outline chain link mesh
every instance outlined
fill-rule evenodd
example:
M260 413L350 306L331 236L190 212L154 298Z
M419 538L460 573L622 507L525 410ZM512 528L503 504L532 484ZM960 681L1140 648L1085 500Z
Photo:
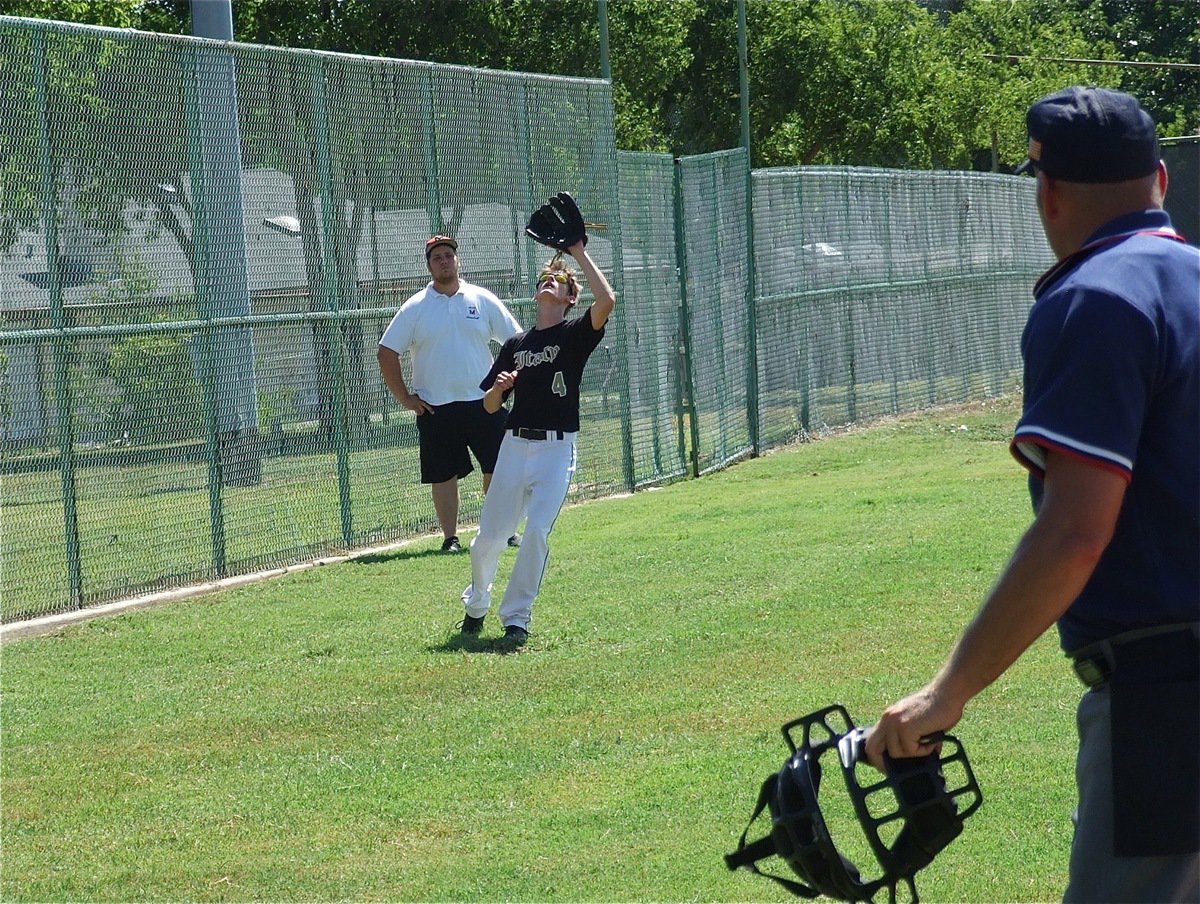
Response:
M1030 302L1030 286L1052 261L1035 210L1033 180L974 173L938 173L817 167L761 170L753 173L761 442L768 446L858 420L1015 391L1020 387L1021 371L1018 340Z
M748 155L743 149L680 159L680 210L684 227L683 254L684 301L694 439L693 457L697 474L707 473L751 452L749 396L752 328L746 205Z
M678 273L676 267L674 196L674 163L670 155L622 152L619 157L621 215L623 234L623 305L618 320L625 324L628 352L623 362L629 389L629 414L635 486L657 483L688 474L688 438L684 402L684 370Z
M619 292L619 308L584 377L579 464L571 499L601 496L714 470L762 448L858 419L1013 389L1019 380L1016 343L1033 276L1049 262L1026 181L1000 177L823 169L749 171L744 149L683 159L615 151L609 83L242 45L0 17L0 601L0 620L9 621L412 537L437 527L429 490L420 484L415 422L389 395L373 358L378 337L401 302L428 282L422 242L435 231L457 236L464 278L495 291L525 326L533 324L532 282L551 253L522 235L528 213L559 189L574 193L593 228L588 248ZM477 520L483 493L476 474L462 485L462 521ZM752 189L754 255L747 253Z

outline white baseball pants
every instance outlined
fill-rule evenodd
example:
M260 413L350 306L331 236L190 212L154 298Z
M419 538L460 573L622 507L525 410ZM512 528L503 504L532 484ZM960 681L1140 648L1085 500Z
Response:
M548 538L564 503L576 468L576 433L563 433L563 439L529 440L506 432L481 514L479 531L471 544L472 585L463 594L467 615L480 618L490 609L492 589L500 557L507 547L507 540L517 529L522 511L526 511L526 522L521 544L502 601L499 614L502 626L515 625L529 631L533 603L538 594L549 558Z

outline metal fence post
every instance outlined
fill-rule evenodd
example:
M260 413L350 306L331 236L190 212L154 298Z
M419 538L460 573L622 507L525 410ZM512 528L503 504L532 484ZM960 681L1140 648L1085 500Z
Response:
M209 295L207 275L210 262L210 223L207 213L207 188L203 159L198 91L197 55L194 49L182 59L190 173L192 186L194 272L196 276L194 291L198 317L206 323L201 335L200 374L206 417L206 452L212 562L213 575L223 578L227 571L226 539L224 527L223 486L220 441L220 421L213 325L214 311Z
M682 161L677 158L674 162L674 225L676 249L676 263L680 294L680 335L686 394L683 406L689 419L691 448L690 453L693 477L699 477L699 430L691 354L693 348L690 337L690 321L687 255L684 215L682 176Z
M740 84L741 133L742 145L745 150L745 204L747 272L747 311L748 315L747 336L747 407L749 438L752 451L756 454L760 451L759 428L757 338L756 285L753 204L753 173L751 163L748 61L746 12L746 0L738 0L738 45Z
M73 427L73 398L70 388L68 340L64 331L67 325L64 304L58 233L55 172L51 143L48 100L48 63L45 31L39 30L34 32L34 45L36 58L37 106L39 113L39 148L42 170L43 215L47 256L47 272L52 324L56 332L54 343L54 378L64 519L64 529L71 605L75 608L82 606L82 567L78 520Z
M327 310L334 316L328 321L332 356L334 440L339 494L342 540L347 547L352 546L353 530L349 474L344 347L344 319L339 295L341 262L338 253L339 238L333 217L342 215L342 205L334 200L325 71L320 58L314 57L311 61L310 72L312 83L315 135L317 142L317 165L323 220L322 264Z
M848 281L841 286L842 296L846 306L846 331L845 348L847 356L847 396L846 400L848 422L857 422L857 392L855 319L855 301L851 296ZM844 171L842 184L844 221L848 228L851 221L852 209L850 194L850 184L849 171Z
M609 46L607 0L597 0L598 12L599 45L601 68L601 78L611 81L611 68Z

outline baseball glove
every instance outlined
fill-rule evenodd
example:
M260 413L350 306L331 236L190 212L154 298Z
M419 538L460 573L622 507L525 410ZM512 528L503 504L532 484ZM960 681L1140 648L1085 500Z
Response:
M586 246L587 238L583 218L577 204L571 195L565 191L559 193L531 214L525 229L526 234L539 243L563 252L568 251L574 244L582 242Z

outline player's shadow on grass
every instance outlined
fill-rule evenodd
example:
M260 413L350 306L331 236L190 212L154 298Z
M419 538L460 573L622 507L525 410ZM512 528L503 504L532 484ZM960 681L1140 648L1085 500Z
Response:
M379 552L366 554L349 559L351 563L366 565L396 562L433 557L462 558L469 562L469 556L465 553L448 553L436 548L419 550L403 549L390 552Z
M506 642L503 637L487 638L482 638L476 635L467 635L456 633L440 644L431 645L427 648L430 652L439 653L473 653L503 655L509 655L527 651L525 646L515 646L510 642Z

